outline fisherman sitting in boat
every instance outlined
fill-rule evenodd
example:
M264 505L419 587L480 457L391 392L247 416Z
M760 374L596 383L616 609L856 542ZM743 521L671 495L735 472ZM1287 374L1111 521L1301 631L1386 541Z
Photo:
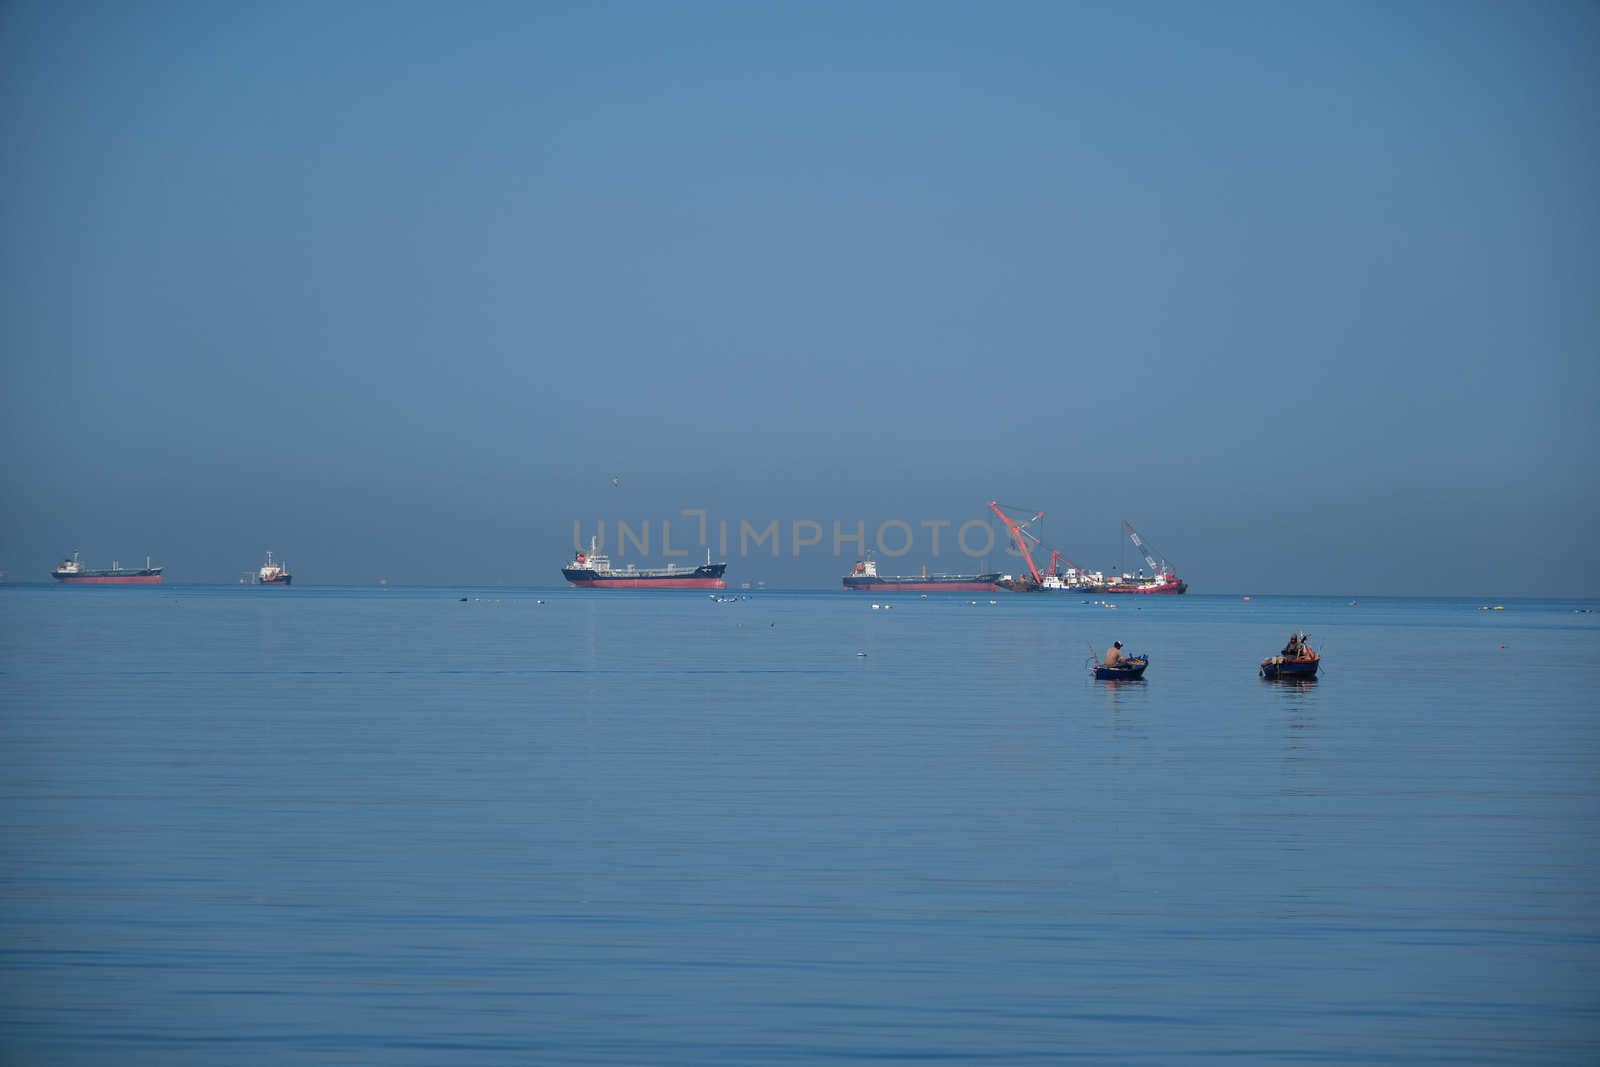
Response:
M1117 640L1106 652L1104 660L1104 666L1114 668L1120 666L1122 643Z
M1309 642L1309 635L1304 633L1292 633L1286 645L1281 654L1284 658L1293 659L1309 658L1314 654Z

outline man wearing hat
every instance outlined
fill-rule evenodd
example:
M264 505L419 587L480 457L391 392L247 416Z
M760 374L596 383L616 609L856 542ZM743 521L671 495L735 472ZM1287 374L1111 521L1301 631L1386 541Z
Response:
M1116 641L1107 651L1105 655L1104 664L1107 667L1118 667L1121 657L1122 642Z

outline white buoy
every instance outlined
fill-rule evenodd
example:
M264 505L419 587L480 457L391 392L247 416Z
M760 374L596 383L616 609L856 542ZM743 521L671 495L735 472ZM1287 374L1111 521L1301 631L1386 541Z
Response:
M881 605L877 603L873 603L870 607L874 610L879 610Z

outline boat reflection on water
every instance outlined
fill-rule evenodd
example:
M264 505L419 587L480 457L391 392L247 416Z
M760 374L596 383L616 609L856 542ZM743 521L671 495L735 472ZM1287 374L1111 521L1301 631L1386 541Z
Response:
M1290 676L1269 677L1262 674L1260 680L1263 685L1273 688L1294 689L1311 688L1317 686L1319 679L1314 675L1300 677Z
M1122 735L1124 727L1135 724L1144 725L1143 711L1149 707L1154 691L1143 678L1093 681L1092 686L1102 693L1103 708L1109 717L1108 722L1113 734ZM1133 717L1128 724L1122 721L1123 712L1129 712ZM1135 736L1145 736L1143 729L1135 729Z

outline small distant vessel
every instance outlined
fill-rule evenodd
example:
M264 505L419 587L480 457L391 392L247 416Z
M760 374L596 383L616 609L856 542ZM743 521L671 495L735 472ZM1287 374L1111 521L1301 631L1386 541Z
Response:
M288 586L292 583L292 576L281 561L274 561L272 552L268 549L266 562L257 572L257 584Z
M1309 643L1309 634L1298 633L1292 635L1288 644L1281 654L1261 660L1259 672L1261 677L1268 679L1314 679L1320 664L1320 656Z
M50 574L56 581L68 584L161 584L163 567L152 565L148 556L144 568L122 568L116 560L109 569L86 569L80 564L79 553L74 552L73 556L59 564Z
M1093 663L1092 668L1096 680L1140 680L1149 662L1148 654L1123 658L1117 666L1107 666L1102 662Z
M726 589L724 574L727 562L711 563L709 547L706 564L683 570L670 562L666 568L640 569L630 564L622 569L614 569L607 556L597 550L596 540L592 537L589 552L578 551L573 560L562 569L563 576L573 587L604 589Z
M862 559L857 561L849 574L842 578L843 587L848 590L886 592L991 591L997 590L1000 573L960 575L940 574L928 575L925 567L921 576L885 576L878 573L877 564L868 551Z

